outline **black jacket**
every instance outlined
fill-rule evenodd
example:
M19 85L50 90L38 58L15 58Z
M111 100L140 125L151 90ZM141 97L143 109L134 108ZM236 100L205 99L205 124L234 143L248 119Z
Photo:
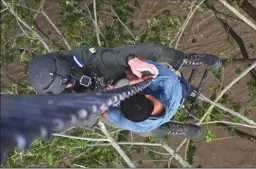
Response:
M129 66L127 62L129 58L133 58L133 56L140 57L150 60L160 62L167 62L173 64L171 65L176 65L182 62L182 59L187 55L181 51L165 46L161 44L153 43L139 43L141 44L130 45L126 45L114 48L94 47L96 49L96 53L89 52L90 47L83 47L75 48L69 51L61 53L68 58L72 62L73 55L76 55L83 59L85 63L85 69L91 73L97 73L97 75L103 77L105 81L111 84L124 76L124 69Z

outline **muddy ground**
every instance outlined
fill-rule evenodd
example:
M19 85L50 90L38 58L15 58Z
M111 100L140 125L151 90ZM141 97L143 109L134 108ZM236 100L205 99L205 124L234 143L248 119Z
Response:
M256 145L255 141L251 141L237 136L233 136L222 127L214 126L210 128L217 134L217 139L209 143L205 142L203 137L194 141L197 148L194 158L194 167L200 166L203 167L256 167ZM201 11L197 11L189 23L179 43L178 48L186 52L209 53L220 54L221 59L234 58L232 59L243 58L237 44L229 40L226 32L210 11L203 12ZM139 0L141 8L136 8L134 15L128 20L133 22L136 27L146 24L146 20L156 13L164 10L168 10L172 11L172 15L187 15L186 10L180 12L180 3L173 2L169 2L165 0ZM232 101L245 107L250 109L249 117L255 121L256 121L256 109L255 100L249 97L249 93L247 83L251 75L247 75L242 79L229 90L228 94L232 97ZM226 87L238 74L234 71L238 65L242 71L248 66L242 62L234 62L233 64L229 64L222 72L222 81L217 80L210 73L202 93L209 97L213 93L209 90L212 85L221 83ZM256 58L256 49L251 47L252 45L256 46L256 33L250 28L241 22L239 21L231 21L233 22L228 22L230 25L243 40L248 52L250 58ZM24 67L19 64L19 60L16 58L14 63L7 65L8 74L14 79L16 79L22 75L24 71ZM147 153L143 154L138 154L134 153L133 160L136 161L143 160L143 167L156 167L153 161L149 160ZM52 16L55 16L53 11L58 11L56 10L52 10L58 8L57 3L48 0L49 4L46 9L46 12ZM37 21L42 29L53 32L52 28L39 16ZM1 87L5 86L9 86L13 83L2 75L1 78ZM220 4L215 1L215 5L218 10L226 13L232 16L232 13L228 11ZM179 145L182 139L173 138L171 142L172 147L174 148ZM249 134L256 136L256 132L251 129L238 128ZM164 166L167 162L163 160L168 160L169 156L162 156L160 168ZM184 156L185 147L179 153ZM133 138L137 141L142 139L138 137ZM194 38L198 41L195 43L191 42ZM199 78L197 77L195 81L195 85L197 83ZM174 164L179 165L175 160L173 160ZM256 1L253 1L254 5L256 8ZM163 150L159 150L157 151L166 152ZM53 19L55 22L55 17Z

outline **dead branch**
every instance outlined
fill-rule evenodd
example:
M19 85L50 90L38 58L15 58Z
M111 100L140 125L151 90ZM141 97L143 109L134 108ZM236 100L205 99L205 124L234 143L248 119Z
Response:
M128 32L135 42L135 37L131 30L127 27L125 23L123 23L123 22L115 11L115 10L111 4L111 7L112 11L117 18L118 20L124 27Z
M249 119L243 115L228 108L220 104L213 101L212 101L205 96L201 94L200 93L199 99L211 104L214 106L215 106L231 114L232 115L237 117L241 119L249 124L250 124L254 126L256 126L256 123L254 121Z
M66 46L68 49L69 50L71 50L71 48L69 44L63 35L57 27L52 21L49 17L44 11L43 8L41 12L43 14L48 21L53 27L60 36L64 42Z
M236 15L241 19L248 25L253 29L256 31L256 25L243 15L233 7L227 2L224 0L219 0L222 4Z
M5 9L2 9L0 13L4 12L5 11L9 9L7 8L3 8Z
M118 145L127 145L142 146L146 146L157 147L161 147L161 144L159 143L153 143L137 142L117 142ZM89 144L86 146L91 147L105 146L109 146L113 144L109 143L98 143L100 144L96 143L98 144Z
M34 30L20 17L14 10L7 2L4 1L6 0L1 0L3 4L7 9L8 7L8 9L17 20L19 20L19 22L21 22L29 31L33 32L38 39L43 45L45 49L49 52L51 52L51 49L50 48L40 35L41 34L39 34Z
M189 146L190 140L188 140L187 143L185 151L185 153L184 158L186 162L187 160L187 154Z
M218 102L218 101L231 87L243 77L249 72L256 67L256 62L254 62L251 66L247 68L236 78L227 86L226 86L214 101L214 102ZM216 106L212 104L208 109L206 112L197 124L200 125L212 110L212 109ZM249 124L255 125L255 123L254 122L249 120L249 122L248 120Z
M103 124L100 120L98 124L104 134L107 136L108 140L111 144L118 152L122 157L128 165L128 166L132 168L136 168L135 166L129 158L117 143L111 135L110 135L105 126L104 123Z
M30 8L26 6L21 5L22 7L30 10L36 13L37 14L42 14L52 26L55 30L58 33L65 44L68 50L71 50L71 48L69 44L63 35L58 28L49 17L45 12L43 7L45 0L42 0L41 4L38 10L35 10ZM36 15L35 14L34 19L38 16Z
M85 1L83 1L84 5L86 8L88 12L89 16L89 17L95 26L95 20L94 20L89 8ZM108 43L105 36L104 35L99 27L98 26L98 30L100 34L104 40L104 41L106 45L106 47L109 47Z
M174 156L175 159L184 167L192 167L184 160L183 159L180 155L179 155L169 146L165 143L162 144L158 143L153 143L137 142L117 142L117 144L122 145L127 145L144 146L161 147L162 147L169 153ZM103 143L101 144L88 144L87 146L91 147L106 146L113 145L110 143Z
M77 167L83 168L87 168L87 167L77 164L71 164Z
M100 138L92 138L80 137L72 136L63 134L53 133L55 134L51 134L54 136L66 138L74 139L79 140L94 141L102 142L103 141L108 141L108 139Z
M45 0L41 0L41 2L40 6L37 11L39 11L43 10L43 5L44 7ZM35 18L37 17L39 13L36 13L33 18L33 19L37 19Z
M206 122L201 124L201 125L212 124L220 123L232 125L244 127L252 128L256 128L256 126L249 125L240 123L235 123L227 121L209 121L211 122Z
M166 151L173 155L173 156L183 167L187 167L189 168L192 166L187 162L178 154L170 147L165 143L163 143L162 146Z
M196 11L205 0L202 0L194 9L189 15L186 20L181 29L181 31L178 38L176 42L175 49L177 49L179 41L181 37L182 36L185 29L190 20ZM192 6L191 9L192 11Z
M99 31L97 19L96 3L96 0L93 0L93 4L94 14L94 19L95 23L94 21L96 35L99 46L101 46L101 43L99 35Z
M175 152L177 153L183 146L188 140L189 139L184 139L182 143L176 148ZM169 159L168 162L168 168L170 168L171 164L173 158L175 158L173 154Z

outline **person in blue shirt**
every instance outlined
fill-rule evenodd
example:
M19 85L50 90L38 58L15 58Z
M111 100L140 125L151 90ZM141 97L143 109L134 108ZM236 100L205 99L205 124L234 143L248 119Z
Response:
M119 106L112 107L106 112L101 115L106 119L113 125L117 127L135 132L142 136L156 135L157 136L175 135L182 136L188 138L196 138L200 137L202 132L200 127L196 125L190 124L183 124L172 122L170 121L178 110L181 101L183 96L184 85L189 85L183 82L181 77L176 74L176 73L165 66L161 64L149 60L145 62L155 65L159 73L157 77L153 79L150 85L140 93L125 100L121 102ZM138 79L134 76L128 70L127 74L127 78L130 80L130 84L139 82L144 79Z

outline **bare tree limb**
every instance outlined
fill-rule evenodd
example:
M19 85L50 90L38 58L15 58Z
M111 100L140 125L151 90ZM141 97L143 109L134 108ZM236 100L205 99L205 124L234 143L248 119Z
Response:
M163 143L162 146L166 151L173 155L173 156L183 167L187 167L189 168L192 166L187 162L178 154L170 147L165 143Z
M178 152L182 147L188 140L189 139L184 139L182 143L176 148L175 152ZM169 159L168 162L168 168L170 168L172 160L173 160L174 156L173 154Z
M186 162L187 160L187 154L189 146L190 140L188 140L187 143L185 151L185 153L184 158Z
M54 136L67 138L79 140L94 141L98 141L99 142L104 141L108 141L108 139L98 138L92 138L80 137L72 136L63 134L53 133L55 134L51 134Z
M83 168L87 168L87 167L77 164L71 164L77 167Z
M214 102L218 102L218 101L231 87L243 77L249 72L256 67L256 63L255 61L252 65L247 68L236 78L227 86L226 86L214 101ZM203 116L197 124L200 125L212 110L215 106L216 105L211 105ZM246 121L250 123L248 124L254 125L256 124L252 121Z
M236 15L241 19L253 29L256 31L256 25L243 15L233 7L227 2L224 0L219 0L222 4Z
M206 122L201 124L201 125L212 124L220 123L232 125L245 127L252 128L256 128L256 126L249 125L240 123L235 123L227 121L209 121L211 122Z
M122 145L128 145L143 146L149 146L156 147L160 147L163 146L159 143L152 143L138 142L117 142L117 144ZM89 147L106 146L113 145L110 143L103 143L101 144L88 144Z
M118 20L124 27L128 32L135 42L135 37L131 30L127 27L125 23L123 22L115 11L115 10L111 4L111 8L114 14L117 18Z
M29 31L33 32L38 39L43 45L45 49L49 52L51 52L50 48L40 35L34 30L20 17L13 9L5 0L1 0L4 6L8 8L8 10L12 13L15 18L19 20L19 22L21 22Z
M249 119L243 115L228 108L220 104L213 101L212 101L205 96L201 94L200 93L199 99L209 103L212 105L217 107L231 114L232 115L237 117L241 119L249 124L254 125L252 126L256 126L256 124L253 120Z
M50 23L60 36L64 42L66 46L68 49L69 50L71 50L71 48L69 44L63 35L60 31L48 16L44 11L43 8L41 12L43 14L48 21Z
M39 11L43 10L43 5L44 7L45 0L41 0L41 2L40 6L37 11ZM36 13L33 18L33 19L37 19L35 18L37 17L39 13Z
M133 168L137 168L135 166L129 158L117 143L111 135L110 135L105 126L104 123L103 124L100 120L98 124L104 134L107 136L108 140L112 145L118 152L122 157L126 163L127 163L129 167Z
M96 0L93 0L93 4L94 14L94 19L95 23L94 21L95 28L96 36L98 43L99 46L101 46L101 43L99 35L99 29L97 19L96 3Z
M95 26L95 20L94 20L89 8L85 1L83 1L84 5L86 8L88 12L89 16L89 17ZM106 47L109 47L109 45L106 39L106 38L102 32L100 28L98 28L98 30L100 34L104 40L104 41L106 45Z
M5 11L9 9L7 8L3 8L5 9L2 9L0 13L4 12Z
M187 18L181 29L181 33L180 33L178 38L176 42L175 49L177 49L179 41L186 27L189 22L189 21L192 17L196 11L205 0L202 0L194 9L191 13ZM192 10L192 7L191 8Z
M35 10L26 6L21 5L22 7L30 10L36 13L37 14L42 14L53 27L60 36L63 41L65 44L68 50L71 50L71 48L69 44L63 35L58 28L52 21L49 17L45 12L43 8L43 7L45 0L42 0L41 4L38 10ZM36 15L35 14L34 19L38 16Z
M157 151L152 149L145 146L142 147L146 149L147 149L147 150L155 153L161 155L168 156L172 155L170 153L166 153L160 152Z
M165 143L162 144L158 143L153 143L137 142L118 142L115 144L124 145L128 145L145 146L162 147L170 154L173 155L176 160L184 167L192 167L184 160L183 159L180 155L179 155L169 146ZM88 144L87 146L91 147L106 146L113 145L110 143L104 143L102 144Z

